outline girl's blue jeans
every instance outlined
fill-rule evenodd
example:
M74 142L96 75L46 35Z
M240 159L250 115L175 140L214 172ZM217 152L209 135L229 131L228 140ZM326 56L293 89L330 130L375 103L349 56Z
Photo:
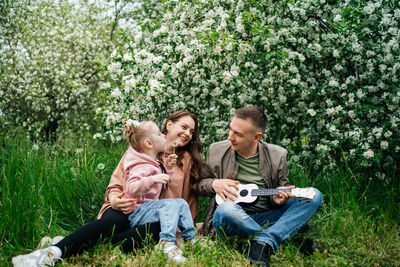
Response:
M160 240L164 240L174 242L176 242L176 235L177 227L179 227L183 238L187 240L195 238L196 232L189 207L186 201L180 198L174 199L164 199L151 201L147 201L141 204L138 209L129 215L128 219L129 219L131 228L148 223L160 222L160 226L161 230L160 235Z
M317 189L313 188L316 194L312 200L307 200L299 198L289 199L280 207L271 209L265 212L251 213L247 213L237 204L233 202L225 202L218 206L213 217L213 225L217 232L218 236L238 236L246 238L253 237L256 242L262 244L269 244L275 250L279 249L280 245L283 241L297 233L300 228L313 216L320 206L322 202L322 195Z

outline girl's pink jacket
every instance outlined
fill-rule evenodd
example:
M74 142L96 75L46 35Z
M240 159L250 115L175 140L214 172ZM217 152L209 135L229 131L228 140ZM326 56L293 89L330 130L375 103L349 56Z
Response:
M168 184L168 188L164 188L161 195L161 199L170 198L181 198L185 199L188 203L191 211L193 220L196 221L198 212L199 200L197 193L191 188L190 175L190 171L192 164L192 159L189 153L185 152L182 161L182 166L178 167L176 164L173 168L173 174L171 175L171 179ZM108 186L105 193L105 202L102 207L98 214L97 218L100 219L103 214L107 209L111 207L109 198L111 194L119 194L124 191L124 161L128 152L127 150L119 162L112 175Z
M155 184L152 179L153 175L161 174L162 172L159 162L153 159L147 154L138 152L131 147L129 147L124 159L124 194L123 198L130 198L135 200L135 203L132 208L132 212L136 210L143 202L151 200L159 200L162 188L162 184ZM167 170L168 171L167 165L165 166Z

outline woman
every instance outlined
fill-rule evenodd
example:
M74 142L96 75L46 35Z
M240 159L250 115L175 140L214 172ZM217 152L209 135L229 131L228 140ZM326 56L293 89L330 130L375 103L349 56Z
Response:
M114 172L105 193L105 202L98 215L98 219L85 225L63 239L52 247L38 250L26 255L21 255L13 258L13 265L18 266L41 266L52 265L61 257L65 259L72 255L78 254L97 244L101 238L110 238L113 245L122 244L121 247L124 252L131 252L135 248L141 248L150 234L157 243L159 238L160 227L159 223L143 225L130 229L128 215L133 204L132 199L122 199L124 179L124 171L123 164L126 152ZM197 217L198 197L195 192L201 177L202 169L201 152L202 146L199 137L198 121L195 115L187 111L180 110L174 113L167 119L162 131L166 136L167 142L166 152L159 157L166 157L171 153L176 153L178 157L173 173L167 188L162 193L162 198L183 198L188 202L194 221Z
M167 188L164 189L161 198L182 198L187 201L191 210L193 220L196 221L197 217L198 207L199 200L196 191L201 178L202 168L201 152L202 148L201 142L199 137L198 122L195 115L187 111L180 110L172 114L167 120L161 132L166 135L167 143L166 153L160 156L165 157L174 152L178 155L177 164L173 170L173 174ZM116 210L121 211L126 214L129 213L132 202L126 199L121 199L123 192L123 157L117 167L112 176L109 184L107 188L105 198L106 202L98 215L98 219L100 219L104 211L110 207Z

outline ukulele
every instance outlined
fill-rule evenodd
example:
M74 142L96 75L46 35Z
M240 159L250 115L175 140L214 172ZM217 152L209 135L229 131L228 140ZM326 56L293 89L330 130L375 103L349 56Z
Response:
M313 199L316 194L312 188L302 188L286 189L288 188L282 189L259 189L256 184L238 184L239 190L237 191L238 197L235 199L234 203L251 203L256 200L258 196L266 196L279 195L279 191L292 193L295 197L309 199ZM224 202L220 195L216 194L216 200L217 206Z

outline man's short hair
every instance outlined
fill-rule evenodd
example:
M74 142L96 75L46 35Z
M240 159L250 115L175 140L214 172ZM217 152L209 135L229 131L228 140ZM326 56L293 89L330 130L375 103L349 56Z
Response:
M244 120L251 119L255 127L263 132L266 128L267 120L266 116L262 109L258 107L254 106L248 106L236 110L234 114L237 117Z

